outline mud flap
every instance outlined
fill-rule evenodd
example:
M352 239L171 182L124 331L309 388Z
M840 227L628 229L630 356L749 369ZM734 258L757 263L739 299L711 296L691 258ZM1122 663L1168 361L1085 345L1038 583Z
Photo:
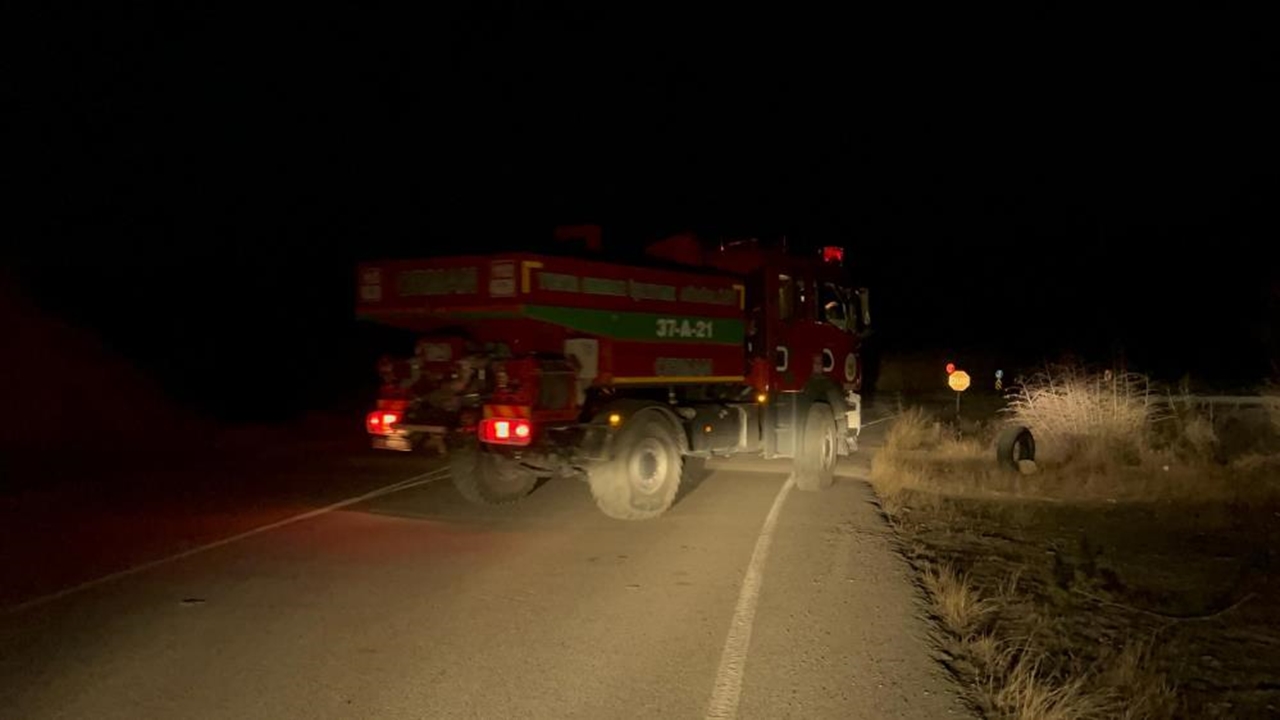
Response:
M845 448L844 454L851 454L857 451L860 432L862 425L862 404L860 394L851 391L844 397L846 408L846 430L843 440Z

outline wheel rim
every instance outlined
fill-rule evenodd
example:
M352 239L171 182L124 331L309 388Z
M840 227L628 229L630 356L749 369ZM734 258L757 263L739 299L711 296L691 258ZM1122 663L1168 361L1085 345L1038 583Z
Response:
M835 452L835 441L834 432L829 429L823 434L821 453L821 467L825 470L834 466Z
M655 438L646 438L637 444L628 461L627 470L629 483L641 493L652 494L662 487L665 482L669 468L669 461L663 445Z

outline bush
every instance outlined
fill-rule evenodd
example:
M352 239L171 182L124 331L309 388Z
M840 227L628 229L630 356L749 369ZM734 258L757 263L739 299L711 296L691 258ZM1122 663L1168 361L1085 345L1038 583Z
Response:
M1147 376L1137 373L1089 372L1072 366L1052 366L1017 385L1009 394L1005 411L1013 421L1032 429L1041 455L1060 458L1109 456L1136 463L1148 446L1149 432L1155 422L1165 415Z

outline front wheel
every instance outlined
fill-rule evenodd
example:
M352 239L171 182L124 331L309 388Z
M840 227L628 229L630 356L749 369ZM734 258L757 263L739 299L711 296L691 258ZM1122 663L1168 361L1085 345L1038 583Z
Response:
M830 405L815 403L809 408L804 426L801 447L793 462L795 483L798 488L805 491L815 491L829 488L834 483L834 470L837 457L837 438L834 418Z
M538 479L533 470L521 464L519 460L479 444L471 442L450 452L450 467L453 485L464 498L473 503L484 505L503 505L515 502L529 494L534 488Z
M671 507L679 489L683 472L682 445L674 430L669 424L657 419L638 418L620 432L615 440L616 451L612 459L589 468L588 479L592 494L600 510L613 519L642 520L659 516Z

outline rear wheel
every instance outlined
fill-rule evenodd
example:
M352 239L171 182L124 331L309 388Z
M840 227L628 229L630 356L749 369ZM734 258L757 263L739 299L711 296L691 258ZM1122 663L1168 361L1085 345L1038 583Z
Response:
M837 439L834 418L830 405L815 403L809 407L804 426L801 448L794 460L794 476L797 487L802 490L813 491L821 490L831 486L834 480L834 469L837 457Z
M651 419L641 417L626 426L616 437L614 458L591 468L588 474L592 495L602 512L615 519L639 520L657 517L671 507L678 491L683 471L683 443L671 425L656 418Z
M512 503L529 494L537 483L537 476L533 470L521 464L519 460L473 441L450 452L450 469L454 486L463 497L475 504L492 505L502 505Z

